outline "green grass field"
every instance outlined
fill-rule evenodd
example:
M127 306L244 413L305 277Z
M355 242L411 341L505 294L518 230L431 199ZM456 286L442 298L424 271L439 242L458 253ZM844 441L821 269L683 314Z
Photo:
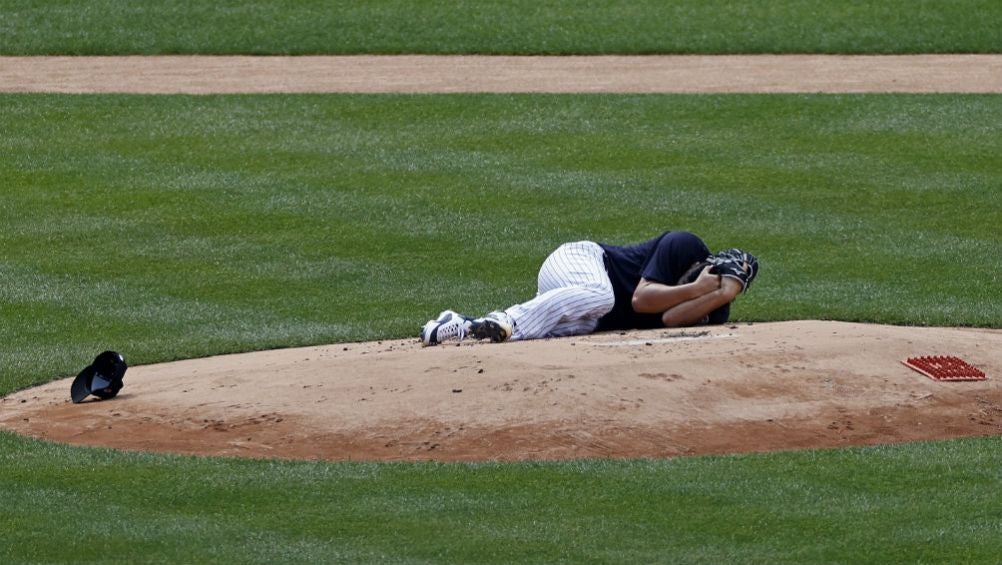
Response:
M181 458L74 449L19 440L0 433L0 522L5 530L0 556L4 563L184 563L217 564L411 563L636 564L996 563L1000 547L1000 453L998 440L967 440L908 446L731 457L523 464L337 464Z
M0 95L0 395L74 373L106 347L124 352L132 365L236 351L412 336L422 322L445 306L481 311L528 297L539 261L554 245L574 237L628 243L665 229L691 229L716 248L743 245L760 255L763 274L733 310L740 321L820 318L897 324L1002 327L999 285L1002 280L1002 99L999 95L621 96L438 95L416 96L100 96ZM260 461L183 457L66 447L0 432L0 564L253 564L378 563L451 564L729 564L998 563L1002 550L1002 436L858 449L652 460L503 464L394 464ZM357 2L280 1L0 0L0 55L79 54L564 53L1002 53L1002 3L987 0L917 1L702 0L444 2L388 0Z
M1002 221L1002 106L998 95L744 95L104 96L0 95L0 178L4 179L0 239L0 395L77 371L105 347L124 352L132 364L274 347L413 336L422 322L446 305L479 311L528 297L541 258L559 242L575 237L629 243L666 229L693 229L714 248L743 245L760 255L763 274L733 312L742 321L820 318L902 324L1001 327ZM890 447L666 460L504 464L358 464L201 459L63 447L0 433L0 563L994 563L1002 552L1002 440L998 437Z
M581 0L508 0L500 2L421 0L369 0L362 2L330 2L319 0L161 0L0 0L0 54L247 54L464 53L510 54L703 53L999 53L1002 49L1002 4L994 0L882 0L876 3L853 0Z

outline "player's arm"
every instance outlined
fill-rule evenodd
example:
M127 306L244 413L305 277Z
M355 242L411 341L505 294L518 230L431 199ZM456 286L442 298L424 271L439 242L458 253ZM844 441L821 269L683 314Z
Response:
M662 321L666 327L681 327L695 324L718 308L733 301L742 289L741 283L732 278L726 277L722 280L719 288L695 298L678 304L666 310L662 315Z
M634 311L638 313L660 313L678 305L710 293L720 288L722 278L709 272L711 267L705 267L695 281L690 283L673 286L651 281L642 277L633 295L631 304Z

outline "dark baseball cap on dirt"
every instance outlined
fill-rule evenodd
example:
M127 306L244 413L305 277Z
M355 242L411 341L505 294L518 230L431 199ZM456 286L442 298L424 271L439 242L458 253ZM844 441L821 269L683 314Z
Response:
M104 399L114 398L124 386L123 380L127 367L124 357L119 353L112 351L105 351L97 356L92 364L83 369L74 380L71 386L71 396L73 403L79 403L91 395Z

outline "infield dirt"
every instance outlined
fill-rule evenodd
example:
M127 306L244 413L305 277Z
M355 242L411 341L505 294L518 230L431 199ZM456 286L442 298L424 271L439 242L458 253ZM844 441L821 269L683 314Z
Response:
M400 56L237 57L229 56L88 57L0 57L0 92L125 93L172 94L325 92L378 93L522 92L585 93L757 93L968 92L973 93L1002 92L1002 55L877 55L855 56L799 55L705 56L700 55L536 57L404 55Z

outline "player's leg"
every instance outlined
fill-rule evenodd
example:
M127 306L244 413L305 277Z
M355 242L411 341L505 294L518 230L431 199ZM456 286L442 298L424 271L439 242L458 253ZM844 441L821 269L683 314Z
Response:
M421 338L426 345L433 345L447 339L462 339L467 336L494 341L518 340L586 334L595 330L599 319L613 308L615 300L611 282L604 265L604 250L594 242L582 241L562 245L545 260L539 271L536 297L529 301L511 307L504 311L495 311L481 318L473 319L450 310L442 312L438 319L428 321L422 329Z
M604 265L604 252L600 246L593 242L584 241L564 244L550 255L540 268L538 279L538 295L531 300L511 307L502 313L512 324L510 339L515 340L585 334L594 331L598 323L598 319L612 309L615 299L611 283Z

